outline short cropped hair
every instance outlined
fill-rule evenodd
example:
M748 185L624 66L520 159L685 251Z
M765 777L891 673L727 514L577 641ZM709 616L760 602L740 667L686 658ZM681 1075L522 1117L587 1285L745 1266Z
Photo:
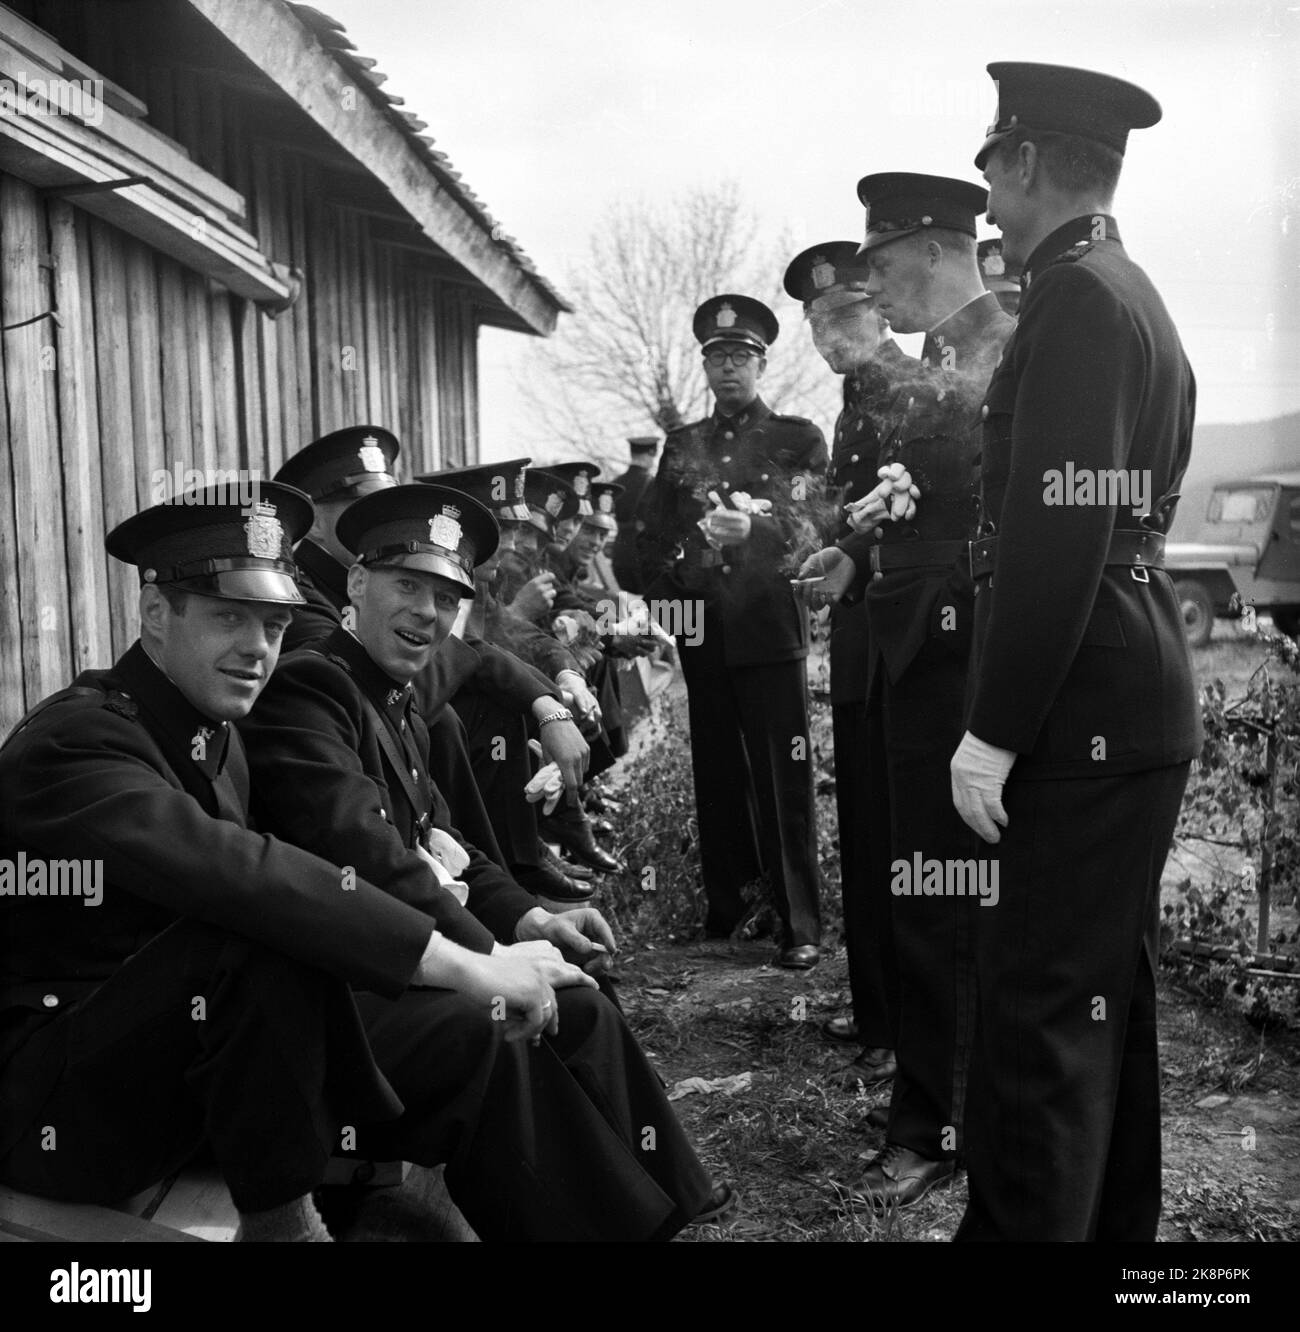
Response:
M1001 162L1005 162L1018 151L1021 144L1029 141L1035 145L1048 178L1058 189L1075 194L1093 194L1108 200L1115 194L1123 162L1123 154L1097 141L1070 134L1015 128L992 149Z

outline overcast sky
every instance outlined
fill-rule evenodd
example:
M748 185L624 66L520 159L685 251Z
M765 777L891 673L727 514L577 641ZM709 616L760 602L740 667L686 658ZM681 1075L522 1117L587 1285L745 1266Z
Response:
M1165 112L1158 127L1132 133L1115 211L1126 246L1163 292L1199 379L1199 420L1251 421L1300 410L1300 0L1092 0L1072 4L1005 3L755 0L703 4L696 0L428 0L320 0L319 7L344 23L360 54L372 57L466 180L558 288L585 256L587 238L609 204L735 177L765 228L789 228L800 247L862 231L855 181L871 171L908 170L979 179L972 162L997 99L984 65L996 59L1029 59L1099 69L1134 81L1156 95ZM519 415L511 369L527 338L490 330L483 332L483 456L507 456Z

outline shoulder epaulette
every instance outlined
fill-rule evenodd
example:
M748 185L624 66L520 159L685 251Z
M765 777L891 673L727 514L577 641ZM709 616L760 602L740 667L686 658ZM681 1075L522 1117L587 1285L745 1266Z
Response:
M104 709L131 721L139 721L139 709L138 705L131 696L119 690L110 690L105 695L101 704Z
M1089 253L1094 246L1094 242L1090 240L1084 240L1077 243L1053 258L1048 265L1076 262Z
M802 425L813 425L813 422L808 418L790 414L785 414L773 412L772 419L784 422Z

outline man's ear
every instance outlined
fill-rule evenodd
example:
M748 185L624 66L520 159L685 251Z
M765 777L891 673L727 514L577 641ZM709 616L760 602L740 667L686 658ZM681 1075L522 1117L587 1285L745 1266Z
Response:
M140 589L139 606L142 634L154 640L162 639L171 613L170 606L157 586L152 583L145 583Z
M1018 145L1016 161L1019 181L1023 189L1028 191L1040 177L1041 167L1038 145L1027 141Z
M368 572L362 564L356 563L349 568L347 580L347 589L349 601L356 603L364 594L368 579Z
M766 368L767 362L766 357L760 355L757 360L757 371L756 378L761 378Z

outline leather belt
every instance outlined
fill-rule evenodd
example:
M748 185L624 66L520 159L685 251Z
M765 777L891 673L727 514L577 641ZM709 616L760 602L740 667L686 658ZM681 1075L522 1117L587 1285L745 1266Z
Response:
M936 541L921 541L917 540L870 546L868 555L871 570L875 573L899 570L934 568L949 568L967 552L968 542L960 540Z
M1112 530L1109 547L1105 561L1106 566L1122 566L1130 568L1135 581L1144 582L1149 581L1146 570L1150 568L1164 568L1165 534L1151 530L1119 528ZM973 580L993 574L998 538L995 534L970 543L970 567Z

